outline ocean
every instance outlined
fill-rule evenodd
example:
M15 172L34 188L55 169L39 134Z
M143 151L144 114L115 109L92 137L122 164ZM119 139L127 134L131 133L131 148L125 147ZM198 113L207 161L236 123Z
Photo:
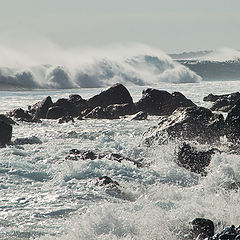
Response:
M232 182L240 182L240 168L239 155L222 151L215 153L204 177L179 166L176 162L176 152L179 146L179 142L171 142L167 144L148 147L143 144L144 133L148 128L158 124L159 117L150 115L147 121L131 121L129 117L111 120L90 119L58 124L56 120L43 119L41 123L20 122L13 126L13 140L17 138L34 138L33 144L14 144L0 149L0 239L34 239L87 240L106 239L143 240L147 239L168 240L187 239L190 223L194 218L201 217L210 219L215 223L217 232L229 225L239 225L240 192L227 190ZM86 99L99 93L106 87L118 81L127 87L135 102L141 98L142 90L151 87L171 92L179 91L199 106L210 107L211 103L202 101L209 93L222 94L240 91L240 78L216 79L207 79L163 53L149 55L144 54L132 55L127 58L100 58L92 59L78 67L76 62L70 66L39 65L29 66L27 71L21 67L6 66L0 67L0 114L20 107L24 109L48 96L55 101L60 98L67 97L71 94L78 94ZM138 168L130 162L124 161L120 163L105 158L93 160L75 161L65 159L71 149L88 150L98 153L116 153L135 160L143 159L146 167ZM96 184L97 178L107 176L119 183L118 190ZM223 146L226 139L222 139Z

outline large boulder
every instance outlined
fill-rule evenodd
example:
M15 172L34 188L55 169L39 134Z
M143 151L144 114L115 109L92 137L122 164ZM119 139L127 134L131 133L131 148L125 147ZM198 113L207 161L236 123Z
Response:
M211 110L202 107L192 106L194 107L179 108L172 113L169 117L162 117L162 119L159 123L158 126L150 128L145 134L144 142L148 145L150 145L155 142L162 144L170 140L178 139L179 140L192 140L197 141L200 143L213 143L220 140L220 138L223 134L224 126L224 120L223 115L219 114L212 113Z
M169 115L175 110L179 107L186 107L195 106L195 105L191 100L187 99L184 95L179 92L175 92L171 94L170 93L166 91L149 88L145 90L144 90L142 94L142 98L136 103L136 105L139 111L143 111L151 115Z
M117 83L103 91L99 94L94 96L87 101L88 104L92 109L98 106L102 107L106 107L110 105L115 104L133 103L133 101L131 96L128 90L121 84Z
M225 131L226 136L228 140L235 143L238 142L239 144L240 136L240 100L238 100L234 106L229 112L226 118L225 123L226 126Z
M68 114L69 115L75 117L79 115L79 111L78 113L77 108L75 104L67 99L63 98L61 98L57 100L53 105L54 106L58 106L64 108Z
M12 134L12 126L9 124L3 121L0 121L0 147L5 145L11 142Z
M203 218L196 218L191 222L192 226L192 233L193 237L200 240L205 238L208 239L214 235L214 224L211 220Z
M52 100L50 96L47 97L41 101L38 102L31 107L29 111L30 111L31 115L32 113L34 117L36 119L42 119L46 118L47 112L48 110L53 104Z
M178 152L177 155L177 163L181 166L193 172L200 174L204 176L206 175L206 167L210 164L212 156L215 152L215 149L211 149L204 151L197 150L196 148L184 142L180 147Z

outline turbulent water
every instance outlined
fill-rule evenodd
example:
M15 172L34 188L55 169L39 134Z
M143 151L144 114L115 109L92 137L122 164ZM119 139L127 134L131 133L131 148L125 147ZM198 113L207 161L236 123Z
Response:
M1 229L0 238L5 239L98 239L183 239L189 227L189 222L196 217L204 217L212 219L221 230L224 225L234 224L239 225L239 191L226 191L226 187L234 181L240 181L240 170L239 157L233 154L221 153L215 154L208 169L209 173L206 177L201 177L178 166L175 162L175 154L178 144L172 143L161 146L147 147L141 144L143 133L151 126L156 125L158 121L155 116L145 121L131 121L127 118L116 120L86 120L73 123L59 124L54 120L45 120L41 123L22 123L14 127L13 134L13 140L20 137L37 137L36 144L15 145L0 149L0 202L1 210L0 225ZM55 101L61 97L66 97L72 93L77 93L86 98L98 93L101 89L83 89L79 90L9 92L0 92L1 113L17 107L26 107L48 95L52 96ZM239 81L229 82L225 84L221 82L207 82L180 84L164 83L158 87L169 91L180 91L199 105L205 105L201 98L209 93L224 93L239 90ZM92 161L78 161L64 160L71 148L91 150L97 153L118 153L133 159L143 158L150 166L140 169L131 163L125 162L120 163L104 159ZM121 192L117 192L106 187L95 186L95 180L101 176L108 176L119 183ZM140 99L143 87L129 87L130 92L135 100Z
M147 121L130 121L130 117L117 120L97 120L92 119L59 124L54 120L44 120L40 123L21 123L13 127L13 140L17 138L33 138L33 144L15 145L0 148L0 239L70 239L74 240L119 239L134 239L138 240L151 239L169 240L186 239L190 221L197 217L211 218L220 230L226 225L239 224L240 214L239 191L230 191L226 188L233 182L240 182L240 169L239 156L227 153L215 153L205 178L176 165L176 152L179 143L169 143L165 145L148 147L142 144L144 131L158 123L158 117L150 117ZM41 66L39 74L39 66L30 68L30 75L20 74L20 78L16 75L19 70L12 67L1 67L0 83L6 87L17 87L18 91L0 91L0 114L18 107L26 108L49 95L56 101L59 97L68 97L69 94L76 93L87 99L102 90L96 87L108 85L118 80L126 84L135 101L140 99L142 90L148 86L169 91L179 91L198 105L209 107L209 103L203 102L203 97L210 93L221 94L240 90L240 81L201 81L199 76L165 55L138 54L124 60L118 59L114 62L107 60L92 62L89 66L93 72L87 70L81 74L87 74L85 80L78 81L72 76L77 76L80 72L65 70L61 67ZM120 163L106 159L79 161L66 160L69 150L74 148L84 150L91 150L97 153L117 153L135 160L142 159L149 165L143 168L138 168L129 161ZM96 186L96 178L107 175L119 183L121 192L105 186ZM19 88L46 87L53 86L62 88L83 86L81 84L89 88L62 90L46 90L19 91ZM36 78L36 73L46 78Z

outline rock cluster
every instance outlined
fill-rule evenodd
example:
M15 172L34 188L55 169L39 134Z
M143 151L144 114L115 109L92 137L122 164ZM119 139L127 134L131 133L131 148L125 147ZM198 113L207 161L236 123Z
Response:
M196 240L239 240L240 238L240 226L236 227L234 225L227 227L221 231L221 232L214 235L214 224L211 220L202 218L197 218L192 221L192 228L191 233L192 237Z

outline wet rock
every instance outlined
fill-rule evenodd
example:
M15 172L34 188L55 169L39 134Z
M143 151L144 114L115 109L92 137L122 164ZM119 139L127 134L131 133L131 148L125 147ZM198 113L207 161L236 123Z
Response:
M7 115L14 118L19 121L28 122L41 123L41 120L33 117L33 116L28 113L28 111L24 111L22 108L17 108L19 109L14 109L14 110L7 113Z
M203 101L206 101L215 102L219 100L227 99L231 100L235 100L235 101L239 99L240 98L240 94L239 92L235 92L233 93L220 95L216 95L212 94L212 93L207 96L203 98Z
M199 240L202 239L209 238L207 237L212 237L214 234L214 224L211 220L203 218L197 218L193 220L191 224L192 224L193 230L192 228L193 237L198 237Z
M5 146L5 145L10 143L11 142L12 134L12 126L10 124L3 122L5 121L0 121L0 147Z
M226 118L225 123L226 127L225 129L225 133L227 138L230 142L239 143L240 137L240 100L238 100L235 104L234 106L229 112Z
M95 107L92 111L85 115L85 118L101 119L115 119L119 117L116 117L110 112L106 110L107 109L99 106L97 107Z
M177 154L177 163L181 166L191 171L202 175L206 175L206 167L210 164L212 156L215 152L216 151L215 149L211 149L206 151L199 151L194 147L193 147L186 143L183 143L182 146L181 145Z
M127 161L132 163L138 167L139 168L146 166L148 166L147 165L143 163L143 159L137 160L133 160L116 153L103 153L97 154L89 150L84 150L72 149L71 151L70 149L69 155L64 159L69 160L75 160L73 161L82 160L89 160L102 159L104 158L109 160L116 161L120 163L123 161Z
M102 176L104 177L99 177L96 184L98 186L110 185L109 184L113 186L119 186L119 183L115 181L113 181L110 177L106 176Z
M71 149L69 152L69 155L64 159L69 160L75 160L73 161L82 160L94 160L98 158L98 155L91 151L87 150L86 151L84 150Z
M131 96L128 90L121 84L117 83L103 91L100 94L96 95L88 100L87 102L88 104L92 109L98 106L102 107L106 107L110 105L115 104L133 103L132 97Z
M48 109L53 105L53 104L52 100L50 96L47 97L41 101L35 104L31 107L30 106L29 112L33 115L35 119L43 119L41 118L45 119L47 114Z
M141 111L139 112L132 117L131 120L146 120L148 115L146 112Z
M150 128L144 135L144 143L150 146L150 145L154 143L163 144L170 140L192 140L197 141L200 143L208 143L210 144L219 141L221 136L224 134L224 129L225 125L223 115L219 114L212 113L211 110L202 107L192 106L194 107L179 108L172 113L169 117L163 117L157 126Z
M217 240L233 240L240 239L240 227L239 225L236 229L234 225L227 227L221 232L215 235L214 235L212 239Z
M74 117L78 116L79 113L76 106L74 102L70 101L69 100L64 98L61 98L57 100L53 105L53 106L57 106L62 108L66 110L64 111L68 113L67 114Z
M138 111L143 111L151 115L170 115L175 110L179 107L186 107L195 106L195 105L191 100L187 99L184 95L179 92L175 92L171 94L170 93L166 91L149 88L145 90L144 90L142 94L142 97L136 104Z
M17 108L19 109L13 109L15 110L8 112L10 113L6 113L11 117L13 117L17 119L24 120L32 120L33 117L26 111L25 111L21 108Z
M87 101L88 100L83 99L80 95L74 94L75 95L70 95L68 101L74 104L76 108L77 115L79 115L81 112L89 107Z
M49 119L58 119L68 114L67 110L63 107L59 106L52 106L54 107L50 107L47 112L46 118Z
M62 124L60 123L66 123L71 121L74 122L74 120L72 116L67 115L65 116L64 116L60 118L59 117L58 123Z
M90 112L85 115L86 118L90 118L105 119L117 119L121 116L130 115L136 113L136 107L134 104L130 104L128 103L126 104L116 104L110 105L106 107L99 107L99 106L95 108Z
M235 92L233 93L221 95L216 95L210 94L202 99L205 101L209 101L214 102L213 106L211 108L212 111L219 111L228 112L240 98L240 94L239 92Z
M7 124L13 125L17 123L11 118L6 116L7 115L1 114L0 115L0 121L5 122Z

